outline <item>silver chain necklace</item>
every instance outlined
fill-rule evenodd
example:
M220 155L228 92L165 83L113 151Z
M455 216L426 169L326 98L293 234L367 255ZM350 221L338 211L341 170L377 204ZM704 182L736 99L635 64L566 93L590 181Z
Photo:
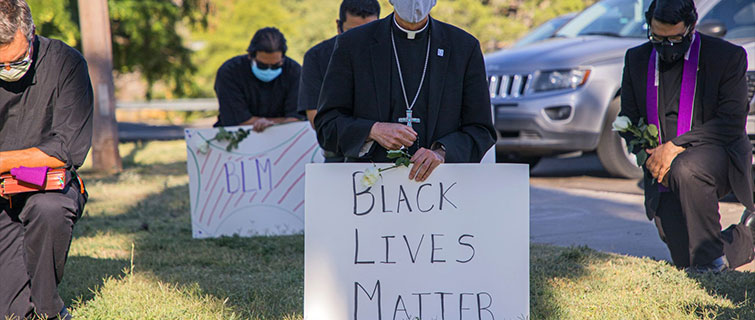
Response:
M423 85L425 77L427 71L427 67L429 59L429 55L431 44L431 39L428 31L428 42L426 56L422 75L420 83L414 98L411 104L409 104L400 64L395 42L394 35L393 27L391 27L391 35L392 45L396 61L398 73L402 90L403 96L407 107L408 119L411 118L411 112L417 100ZM413 120L409 119L407 125L411 127L412 125L412 121Z

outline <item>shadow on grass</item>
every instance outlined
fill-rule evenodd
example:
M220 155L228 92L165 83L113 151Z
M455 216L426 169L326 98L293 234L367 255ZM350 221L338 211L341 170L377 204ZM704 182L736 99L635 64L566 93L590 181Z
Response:
M244 318L263 319L280 319L293 314L301 314L303 304L304 242L303 236L264 237L252 238L230 237L200 240L192 239L188 185L167 188L132 205L125 213L117 215L86 216L77 223L74 238L96 237L102 234L125 234L134 238L135 252L134 261L136 272L148 273L162 281L187 286L198 284L203 293L211 295L222 301L228 298L228 305ZM79 283L73 284L68 276L62 287L66 304L70 304L75 297L83 296L84 301L93 295L89 290L102 283L102 278L119 274L128 261L71 257L66 270L73 270L82 264L91 270L84 276L75 277Z
M117 259L95 258L80 256L69 256L65 268L65 276L59 291L61 297L67 305L71 305L73 301L79 301L86 302L94 297L94 292L102 286L104 278L121 276L123 270L128 266L129 262L124 259Z
M567 306L560 302L553 287L549 282L560 279L575 280L589 275L588 265L608 260L610 256L598 252L585 246L562 248L544 245L532 244L530 248L530 319L563 319L568 316L563 308Z
M79 170L79 173L86 177L84 181L88 187L98 183L115 183L123 179L125 175L133 175L137 174L144 175L148 175L157 174L169 176L183 176L187 174L186 163L185 161L179 161L168 163L162 163L152 164L148 166L140 166L136 165L131 167L124 162L124 169L128 170L120 173L113 174L96 172L91 169L87 169Z
M78 223L74 238L96 237L100 234L128 235L134 239L136 273L148 273L165 282L186 286L198 285L203 292L222 300L229 299L227 304L243 318L260 319L280 319L293 315L300 318L303 304L304 256L304 236L242 238L238 237L198 240L192 238L188 185L166 187L160 192L152 194L130 206L124 213L117 215L92 215L85 217ZM564 319L568 307L559 296L551 281L562 279L576 281L589 275L589 265L609 259L608 255L600 253L586 247L561 248L542 245L532 245L530 260L531 319ZM67 285L65 296L67 305L75 297L82 296L85 300L92 296L88 289L102 283L102 278L119 272L127 261L80 260L75 262L90 264L94 270L83 285ZM154 172L165 174L158 165ZM136 170L148 170L137 166L126 173Z
M697 274L690 274L690 278L696 280L709 294L721 297L727 299L733 303L735 307L729 308L718 309L718 318L723 319L755 319L755 273L745 272L728 271L718 275L708 274L701 275Z
M84 237L97 238L99 234L127 235L134 240L136 273L147 273L164 282L187 286L198 285L202 292L222 300L229 299L227 304L243 318L262 319L280 319L292 315L300 317L303 303L304 251L304 236L244 238L236 237L200 240L192 239L188 185L179 185L162 190L132 204L124 213L116 215L88 215L78 222L74 236L77 240ZM530 259L531 319L563 319L568 317L569 305L553 283L560 280L575 281L590 276L590 265L607 261L612 256L584 247L561 248L541 245L532 245ZM102 279L109 276L118 276L129 261L74 256L70 258L61 292L67 305L80 296L84 302L94 296L90 290L102 284ZM720 310L730 318L753 314L746 309L752 302L754 284L752 278L742 278L732 273L731 282L741 282L731 286L717 287L721 283L702 277L698 281L710 292L740 302L728 310ZM185 162L175 162L164 165L134 166L121 175L186 175ZM120 183L121 177L92 176L87 180L96 183ZM139 182L126 181L134 187L139 188Z
M141 151L145 150L147 144L142 141L138 141L134 143L134 146L128 154L122 157L122 161L124 168L132 167L136 167L138 165L136 162L135 158L137 154Z

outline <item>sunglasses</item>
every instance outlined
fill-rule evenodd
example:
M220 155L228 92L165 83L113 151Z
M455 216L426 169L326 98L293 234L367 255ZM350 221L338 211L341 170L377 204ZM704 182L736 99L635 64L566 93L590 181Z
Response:
M656 35L650 31L648 27L647 35L650 42L654 44L662 44L666 45L667 44L671 46L682 43L684 39L690 32L691 27L688 27L684 33L676 35L663 37Z
M20 61L12 62L6 64L0 63L0 69L7 69L20 67L24 67L31 63L32 59L33 44L31 40L29 42L29 48L28 48L26 56L21 60Z
M276 70L282 68L283 64L283 61L281 61L275 64L267 64L260 62L255 59L253 59L257 67L258 68L262 70L268 70L266 69Z

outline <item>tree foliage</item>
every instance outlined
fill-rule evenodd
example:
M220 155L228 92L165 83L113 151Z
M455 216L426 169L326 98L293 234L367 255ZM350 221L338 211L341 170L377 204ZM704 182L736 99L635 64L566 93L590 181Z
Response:
M306 50L318 43L335 35L340 0L108 0L112 24L115 71L122 73L139 72L151 88L154 83L165 83L174 97L213 96L213 84L216 71L225 61L236 55L244 54L254 32L262 27L273 26L279 28L288 40L289 56L300 63ZM580 11L596 0L440 0L432 12L433 17L460 27L478 38L485 53L490 53L511 43L532 28L554 17L570 12ZM75 46L79 44L80 34L78 26L77 0L29 0L40 34L61 39ZM380 0L382 18L393 11L388 0Z
M206 26L206 18L210 10L210 3L206 0L108 0L113 46L113 60L116 71L122 73L139 72L147 84L147 98L151 98L153 85L159 80L166 84L172 93L177 96L191 95L196 90L193 85L193 73L197 70L191 59L192 53L183 40L189 33L189 27L200 29ZM28 0L37 26L38 34L62 40L80 50L81 36L77 0Z
M287 38L289 46L288 56L299 62L307 50L316 44L335 35L338 10L341 0L228 0L214 2L216 9L209 18L209 26L204 32L195 32L192 37L203 44L203 48L195 55L194 61L200 64L197 80L205 96L213 96L212 88L215 74L224 61L236 55L244 54L250 40L256 30L268 26L274 26L280 29ZM486 53L495 51L511 43L533 27L559 15L584 9L596 0L439 0L432 12L433 17L460 27L477 37ZM387 0L379 0L381 7L381 17L385 17L394 10Z
M36 33L49 37L59 39L72 46L78 46L80 41L80 34L78 20L78 11L77 0L26 0L31 8L33 17L36 27Z

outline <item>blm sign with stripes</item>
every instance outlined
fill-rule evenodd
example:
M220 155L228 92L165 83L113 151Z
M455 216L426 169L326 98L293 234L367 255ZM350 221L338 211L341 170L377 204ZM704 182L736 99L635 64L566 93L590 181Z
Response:
M313 130L306 121L272 126L261 133L252 132L233 151L226 150L227 143L212 140L218 132L218 128L202 129L186 129L187 157L193 238L204 238L235 235L244 236L273 235L284 235L302 233L304 229L304 170L307 163L324 162ZM226 131L234 131L240 128L250 129L252 127L226 127Z

